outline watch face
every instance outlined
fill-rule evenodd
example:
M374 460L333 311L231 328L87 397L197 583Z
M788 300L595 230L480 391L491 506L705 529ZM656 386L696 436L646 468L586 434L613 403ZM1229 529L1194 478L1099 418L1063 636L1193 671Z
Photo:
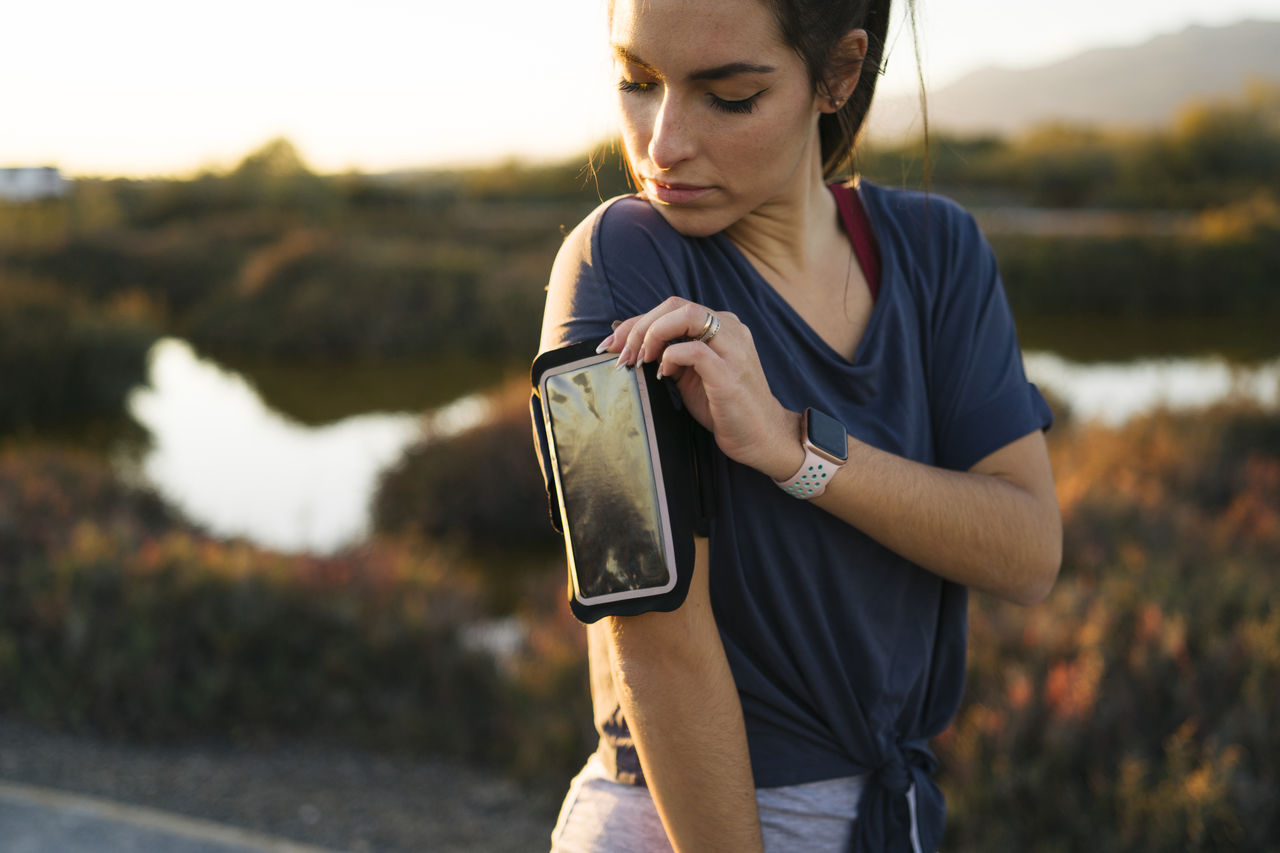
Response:
M807 437L809 442L820 450L834 458L843 461L847 460L848 448L847 431L843 425L833 417L810 407L807 411Z

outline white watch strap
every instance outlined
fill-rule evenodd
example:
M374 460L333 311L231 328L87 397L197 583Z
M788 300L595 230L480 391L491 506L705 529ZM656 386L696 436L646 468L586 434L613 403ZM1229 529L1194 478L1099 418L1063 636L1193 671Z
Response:
M840 466L836 465L806 446L806 456L799 470L788 480L774 482L783 490L794 497L805 500L817 497L823 494L830 477Z

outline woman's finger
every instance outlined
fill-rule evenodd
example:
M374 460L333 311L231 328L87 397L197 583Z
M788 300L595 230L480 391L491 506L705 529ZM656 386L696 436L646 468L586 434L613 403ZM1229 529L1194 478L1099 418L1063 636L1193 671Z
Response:
M715 312L695 303L688 303L676 310L667 313L655 319L650 325L644 336L639 353L640 361L650 361L661 357L663 351L671 342L681 340L698 340L710 331L716 331L716 337L726 336L725 323Z
M612 321L610 334L604 338L597 348L597 353L612 352L619 352L623 347L632 326L639 321L640 317L634 317L621 321Z
M670 310L668 303L672 300L668 299L650 311L624 321L615 332L615 341L612 349L619 352L618 365L621 366L634 364L645 333L654 319L666 310Z
M649 329L655 321L669 314L682 311L691 303L680 297L669 297L650 311L623 322L615 333L614 348L621 342L619 361L619 365L631 365L640 362L639 356ZM651 360L660 351L660 347L652 353L647 354L646 360Z
M687 369L697 373L705 385L709 384L713 386L723 381L725 363L723 358L706 346L690 340L672 343L665 348L659 361L658 372L664 378L679 378Z
M658 369L661 376L674 377L687 409L700 423L714 434L716 442L729 458L756 467L761 455L777 444L769 436L777 434L778 423L785 419L785 411L771 392L758 360L747 356L754 355L749 333L741 326L741 337L723 352L696 341L685 341L671 344L665 348Z

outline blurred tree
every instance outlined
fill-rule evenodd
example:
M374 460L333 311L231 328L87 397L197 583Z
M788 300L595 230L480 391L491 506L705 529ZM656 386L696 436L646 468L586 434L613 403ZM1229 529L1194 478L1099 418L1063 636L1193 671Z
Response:
M1100 206L1131 208L1202 208L1221 206L1252 194L1259 187L1280 185L1280 84L1260 81L1250 84L1239 98L1189 103L1169 129L1149 133L1057 123L1040 126L1013 140L984 137L956 137L941 133L913 141L891 148L863 145L857 157L860 173L889 185L930 186L970 204L1028 204L1065 207Z
M0 433L33 430L56 424L67 424L93 418L118 416L130 389L144 380L147 354L156 334L147 327L104 317L49 282L8 279L0 280L0 420Z
M1280 176L1280 86L1259 83L1251 85L1241 101L1212 101L1191 103L1181 111L1174 124L1171 141L1180 154L1183 177L1214 176L1224 179L1262 180L1273 185Z
M254 207L285 208L323 218L335 212L340 204L341 193L335 183L324 179L312 171L291 141L283 137L276 137L245 157L237 167L226 177L225 182L232 195Z
M293 178L297 176L313 174L294 145L286 137L276 137L245 157L231 175L231 179L258 181L262 182Z
M1016 145L1013 173L1021 184L1032 192L1038 203L1058 207L1073 207L1082 205L1098 195L1099 190L1113 183L1116 176L1116 142L1096 128L1056 123L1034 128Z

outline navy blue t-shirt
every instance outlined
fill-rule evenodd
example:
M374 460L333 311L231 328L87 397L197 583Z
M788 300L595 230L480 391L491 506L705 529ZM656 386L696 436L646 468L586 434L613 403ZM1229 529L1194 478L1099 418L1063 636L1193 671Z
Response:
M859 441L925 464L963 471L1000 447L1052 423L1048 407L1024 374L1016 333L993 255L970 215L943 197L885 189L863 181L859 189L881 254L880 292L852 363L829 346L764 279L724 233L696 239L680 235L644 200L628 196L604 203L569 235L552 270L541 350L609 334L610 323L648 311L671 294L735 314L751 330L771 391L791 411L813 406L835 416ZM958 708L964 683L967 589L921 569L825 511L784 494L767 476L716 453L714 477L717 499L710 540L710 591L715 617L741 698L755 783L767 788L870 772L872 779L859 806L860 847L897 842L911 822L903 793L915 783L921 841L935 849L942 832L943 807L926 742L945 728Z

